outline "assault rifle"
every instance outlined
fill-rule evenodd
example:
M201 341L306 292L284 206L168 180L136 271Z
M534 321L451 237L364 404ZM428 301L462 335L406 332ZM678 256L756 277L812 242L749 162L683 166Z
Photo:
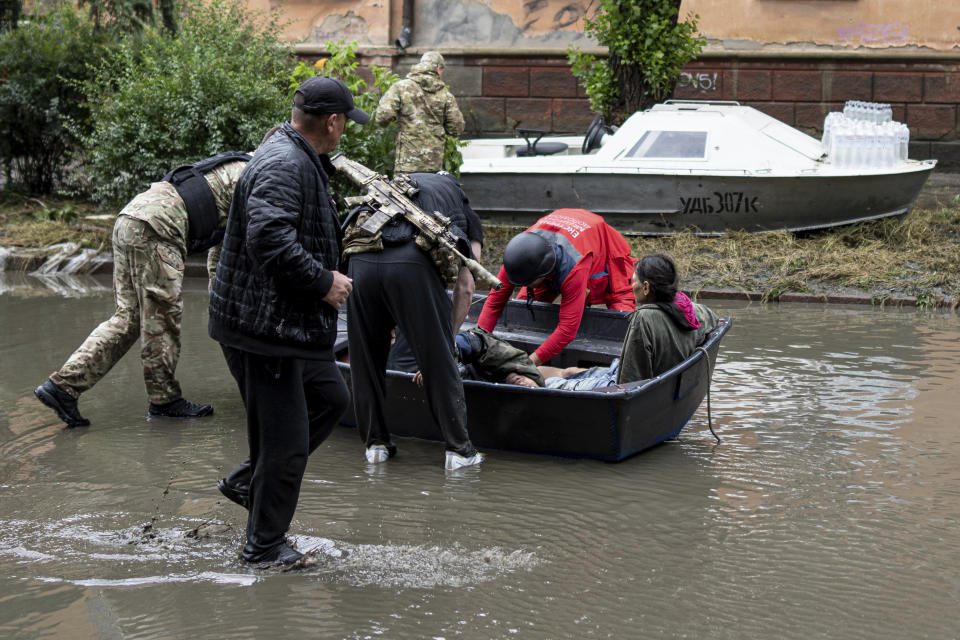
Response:
M365 191L365 195L344 198L348 206L368 205L375 211L360 227L373 235L392 219L398 216L414 225L428 240L435 242L453 253L476 277L495 290L501 289L502 284L499 279L475 260L466 256L456 248L457 238L450 230L451 220L439 212L426 213L410 199L417 194L417 188L404 176L397 176L391 184L385 177L346 157L340 152L329 158L336 169Z

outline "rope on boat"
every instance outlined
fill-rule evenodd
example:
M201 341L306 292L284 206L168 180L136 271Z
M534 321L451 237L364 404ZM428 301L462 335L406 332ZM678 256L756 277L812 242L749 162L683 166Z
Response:
M535 323L535 314L533 308L534 295L532 290L530 287L526 287L527 297L525 306L531 317L531 321Z
M722 441L721 440L712 427L712 421L710 397L710 388L712 380L712 372L709 354L705 348L699 345L696 350L704 353L708 374L707 400L708 420L708 426L711 432L716 439L718 443Z

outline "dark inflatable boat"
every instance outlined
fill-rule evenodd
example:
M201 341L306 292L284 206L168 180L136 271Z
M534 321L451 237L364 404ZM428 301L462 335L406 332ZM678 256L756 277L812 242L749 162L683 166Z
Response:
M679 434L705 398L721 340L731 326L731 320L724 317L699 350L677 366L656 378L592 391L574 391L524 387L465 379L464 384L471 439L480 450L496 449L618 462ZM549 364L556 367L607 365L620 354L629 313L590 308L585 313L576 339ZM413 383L413 374L388 370L386 413L392 435L440 441L442 437L432 421L424 392ZM559 304L533 303L533 316L523 302L509 301L494 334L529 352L533 351L557 325ZM347 360L346 321L342 315L337 344L338 359ZM474 326L482 306L483 298L475 300L464 328ZM350 387L350 365L342 360L337 364ZM356 426L352 410L343 417L343 424Z

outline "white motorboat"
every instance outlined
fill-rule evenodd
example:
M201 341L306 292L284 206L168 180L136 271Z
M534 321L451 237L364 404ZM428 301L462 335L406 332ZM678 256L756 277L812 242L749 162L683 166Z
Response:
M822 142L753 108L733 102L677 101L669 101L633 115L610 134L598 116L585 136L541 137L537 131L517 129L525 138L473 139L462 151L461 181L473 207L485 219L525 225L558 208L583 208L601 215L622 232L661 236L688 229L705 236L740 229L752 232L780 230L803 231L904 214L912 208L920 191L935 166L936 160L909 160L870 141L854 155L845 155L842 162L826 153Z

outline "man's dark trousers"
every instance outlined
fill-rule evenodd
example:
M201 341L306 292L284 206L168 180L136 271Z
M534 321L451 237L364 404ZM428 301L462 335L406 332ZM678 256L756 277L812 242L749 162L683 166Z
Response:
M282 542L293 518L308 457L328 436L349 405L349 393L333 359L316 360L260 355L222 345L227 364L238 385L246 409L248 442L251 457L230 474L229 481L236 486L250 485L250 506L247 525L247 541L243 550L244 559L254 560Z
M367 447L376 444L392 446L383 411L386 392L386 364L390 348L391 330L397 325L409 341L422 373L429 407L449 450L469 458L476 451L469 439L463 388L454 357L450 304L439 276L429 257L412 241L398 246L386 246L383 251L361 253L350 256L348 275L353 279L353 290L347 302L348 330L354 410L361 436Z

